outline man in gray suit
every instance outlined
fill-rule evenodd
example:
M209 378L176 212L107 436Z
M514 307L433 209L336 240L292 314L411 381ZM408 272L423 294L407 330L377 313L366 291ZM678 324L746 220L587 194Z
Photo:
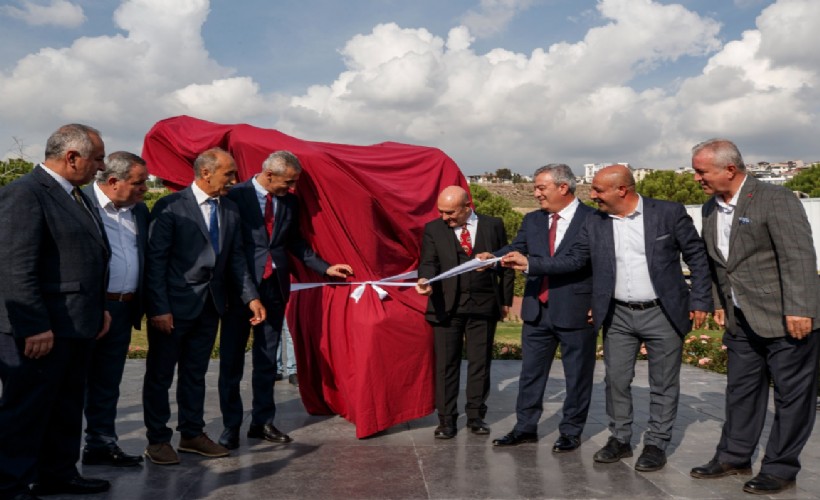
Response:
M168 391L173 381L174 369L178 364L177 399L179 413L180 451L213 458L227 456L229 451L209 438L204 432L205 376L217 333L219 319L226 309L226 280L233 280L238 294L251 311L250 324L264 322L266 313L249 273L243 249L239 212L235 204L225 196L235 179L237 168L232 156L218 147L200 153L194 164L195 181L188 188L160 199L154 207L150 225L145 280L147 296L148 333L149 347L143 391L144 416L149 444L144 454L155 464L166 465L179 463L179 458L169 443L174 432L166 426L170 416Z
M47 141L44 162L0 191L0 367L0 378L3 388L0 400L0 498L30 499L39 494L90 494L109 490L109 481L80 477L75 465L79 457L87 363L96 338L107 333L110 317L105 311L105 292L109 247L99 220L90 209L90 201L77 189L104 168L104 144L98 131L85 125L73 124L60 127ZM36 482L33 493L28 487Z
M137 155L122 150L108 155L105 171L97 173L95 182L85 187L83 191L101 218L111 249L106 299L106 307L113 319L108 334L95 343L89 367L85 406L86 427L85 444L82 459L83 465L104 465L120 467L135 466L142 462L142 457L127 454L118 446L115 428L119 390L133 328L140 329L143 312L142 295L143 261L147 242L149 216L148 209L142 201L147 188L148 174L145 161Z
M775 415L759 475L744 484L744 491L759 494L773 494L792 486L800 469L799 455L811 434L816 415L815 410L819 345L820 292L810 225L800 201L787 189L762 182L747 174L739 149L727 139L712 139L694 147L692 162L696 178L707 194L715 195L703 206L703 236L707 247L714 285L716 305L715 319L727 329L722 341L727 346L728 364L726 399L726 418L715 455L709 463L692 469L691 475L699 479L751 473L751 459L763 430L767 409L770 380L775 388Z
M620 165L613 165L600 170L593 179L591 197L601 210L587 218L578 239L566 255L553 257L533 256L528 259L516 252L503 258L504 264L522 270L528 266L530 275L556 275L581 269L590 261L592 269L592 313L595 331L603 326L606 375L606 405L611 435L606 445L594 455L595 462L612 463L633 455L631 445L633 414L631 388L636 357L642 344L646 346L649 364L650 402L648 429L644 438L644 449L634 468L643 472L660 470L666 463L666 452L676 416L680 389L679 379L683 336L691 330L693 320L697 329L712 308L711 286L705 248L682 204L641 197L635 190L635 182L629 169ZM691 271L691 292L687 285L680 264L681 255Z

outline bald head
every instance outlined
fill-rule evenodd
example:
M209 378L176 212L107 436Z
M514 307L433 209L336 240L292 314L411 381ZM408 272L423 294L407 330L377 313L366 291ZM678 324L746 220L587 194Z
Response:
M600 210L609 214L623 217L630 214L637 207L638 196L635 190L635 182L631 171L623 165L610 165L602 169L594 176L589 197L597 203Z
M459 186L450 186L441 191L437 201L438 210L443 221L451 227L463 226L465 224L472 213L470 206L470 201L468 192Z

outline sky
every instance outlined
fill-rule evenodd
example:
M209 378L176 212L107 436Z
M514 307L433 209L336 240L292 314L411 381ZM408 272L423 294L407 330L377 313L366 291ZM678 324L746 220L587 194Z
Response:
M244 123L276 130L306 140L364 145L390 141L437 147L453 158L466 175L506 168L525 175L547 163L567 163L579 174L584 163L628 162L635 167L672 169L689 165L691 146L714 136L735 140L748 162L799 160L820 162L820 0L272 0L11 0L0 3L0 158L20 157L40 162L46 138L61 124L79 122L101 129L108 152L123 149L140 153L145 133L159 120L183 114L220 123Z

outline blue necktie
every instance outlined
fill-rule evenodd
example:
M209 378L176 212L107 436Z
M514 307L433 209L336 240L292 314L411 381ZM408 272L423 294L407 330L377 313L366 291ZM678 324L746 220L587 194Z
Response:
M211 241L215 254L219 255L219 235L218 212L218 204L217 199L211 198L207 200L211 208L209 223L209 233Z

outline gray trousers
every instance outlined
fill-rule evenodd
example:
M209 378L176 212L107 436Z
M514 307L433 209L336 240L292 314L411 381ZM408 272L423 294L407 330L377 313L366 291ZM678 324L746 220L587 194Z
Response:
M646 346L649 368L650 402L648 428L644 438L644 445L654 445L663 450L667 448L676 416L680 390L679 378L681 362L682 340L659 306L644 310L631 310L625 306L615 305L611 322L604 325L604 348L606 399L606 407L611 435L623 443L630 443L632 435L633 411L631 384L634 377L635 362L642 343Z

